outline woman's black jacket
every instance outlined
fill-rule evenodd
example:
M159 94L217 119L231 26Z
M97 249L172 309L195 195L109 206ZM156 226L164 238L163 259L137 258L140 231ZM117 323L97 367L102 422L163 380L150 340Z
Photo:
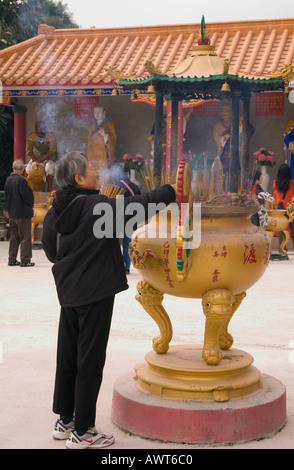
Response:
M42 241L44 250L48 259L54 264L52 268L60 304L64 307L73 307L85 305L104 299L128 288L120 246L118 237L123 235L116 232L116 219L123 217L125 222L133 216L125 214L125 207L132 202L140 203L144 209L144 221L148 216L148 204L162 202L168 205L176 200L174 188L168 184L160 188L145 194L129 197L122 197L122 201L119 207L123 207L123 211L118 212L116 199L108 198L97 191L75 188L57 191L51 208L44 218ZM106 223L110 228L111 236L96 238L94 227L101 227L101 217L105 217L106 212L100 211L104 204L108 206Z

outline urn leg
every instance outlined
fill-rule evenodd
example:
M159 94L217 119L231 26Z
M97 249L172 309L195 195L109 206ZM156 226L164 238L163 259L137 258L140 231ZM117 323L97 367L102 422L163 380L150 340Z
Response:
M140 280L137 285L138 294L136 296L136 300L138 300L147 313L154 319L158 326L160 331L160 335L153 338L153 348L155 352L160 353L164 353L168 351L169 347L169 343L172 337L172 327L171 322L167 313L162 305L163 297L163 293L154 288L145 280Z
M285 248L289 240L290 236L289 232L286 230L285 230L281 232L282 236L282 240L280 246L280 250L283 254L287 254L287 250Z
M234 301L234 297L231 292L225 289L215 289L205 293L202 299L202 303L203 311L206 317L204 344L202 352L202 356L207 364L216 365L222 360L222 355L219 343L219 335L222 330L229 321L232 315L232 305Z
M219 336L219 345L221 349L228 349L232 346L233 342L233 338L232 336L228 331L228 326L231 319L235 312L238 308L245 297L247 292L243 292L241 293L233 296L233 301L231 314L228 317L221 329Z

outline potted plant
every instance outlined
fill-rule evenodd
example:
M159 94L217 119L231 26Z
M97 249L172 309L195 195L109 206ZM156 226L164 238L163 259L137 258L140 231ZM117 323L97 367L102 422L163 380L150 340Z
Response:
M141 174L144 169L146 162L144 159L143 155L139 154L138 154L134 157L133 157L128 154L126 154L122 156L124 163L128 163L129 164L130 172L130 180L136 184L139 188L141 187L141 183L140 182L136 177L136 172L140 173Z
M266 191L268 190L269 180L270 180L270 176L267 172L267 167L272 167L277 163L274 159L274 154L272 151L268 151L266 148L262 147L257 151L252 154L255 158L254 164L260 166L263 180L262 183L262 188Z
M269 151L263 147L261 148L252 155L255 157L255 162L254 162L256 165L273 167L277 162L274 159L274 153L271 151Z
M123 161L128 163L130 167L131 171L132 169L139 172L144 168L146 162L145 161L143 155L139 154L136 155L136 157L133 157L128 154L124 154L126 155L123 155Z

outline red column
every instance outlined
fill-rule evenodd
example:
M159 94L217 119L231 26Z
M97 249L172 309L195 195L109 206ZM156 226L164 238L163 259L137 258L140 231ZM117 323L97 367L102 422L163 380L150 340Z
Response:
M183 110L182 101L179 101L178 104L178 166L183 156Z
M14 161L21 158L25 163L26 157L26 115L27 107L17 106L12 109L14 113Z

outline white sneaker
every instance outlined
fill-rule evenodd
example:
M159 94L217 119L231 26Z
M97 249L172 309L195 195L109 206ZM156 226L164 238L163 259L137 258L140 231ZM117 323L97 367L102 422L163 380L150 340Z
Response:
M106 447L114 443L115 439L112 435L106 435L95 429L97 428L93 427L88 429L88 430L83 436L79 436L76 431L71 431L68 439L66 443L66 447L72 449L100 448Z
M64 424L62 420L58 419L55 424L52 436L55 439L63 440L69 438L71 431L73 431L74 427L74 423L72 420L69 424Z

